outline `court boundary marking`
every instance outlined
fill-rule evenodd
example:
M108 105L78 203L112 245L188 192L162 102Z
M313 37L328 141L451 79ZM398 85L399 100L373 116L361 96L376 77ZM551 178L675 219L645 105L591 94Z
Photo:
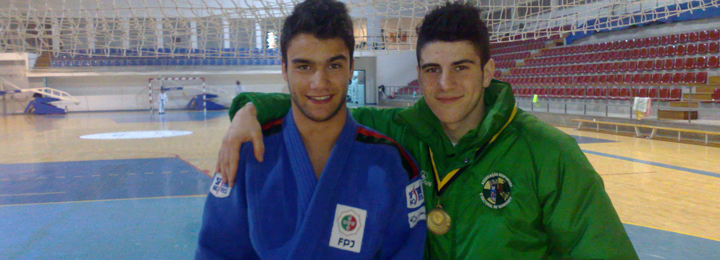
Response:
M674 233L680 234L688 236L700 238L709 240L717 242L720 242L720 239L715 239L707 237L695 235L688 234L683 232L673 231L667 229L655 227L645 225L635 224L637 223L624 222L620 221L624 224L627 224L642 227L647 228L664 231Z
M720 173L716 173L712 172L693 169L661 163L644 160L627 157L616 155L593 151L582 149L584 153L616 159L645 164L675 170L698 174L707 176L711 177L720 178Z
M61 202L52 202L34 203L12 204L0 205L0 208L4 207L19 206L45 205L52 204L56 204L79 203L101 202L116 201L133 200L154 199L163 199L180 198L184 198L207 197L207 193L202 195L192 195L170 196L151 197L137 198L129 198L115 199L93 200L67 201Z

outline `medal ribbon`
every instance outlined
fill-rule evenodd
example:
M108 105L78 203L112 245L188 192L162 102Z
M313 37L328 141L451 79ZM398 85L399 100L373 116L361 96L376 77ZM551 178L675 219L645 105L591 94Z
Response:
M447 186L451 183L467 169L469 165L464 166L460 168L452 170L441 180L439 179L439 175L435 164L432 150L428 147L430 155L437 188L438 203L439 203L439 199L442 194ZM476 150L475 157L477 158L481 152L488 145L496 140L497 138L515 117L517 111L517 107L514 107L510 117L506 123L499 132L495 134L491 140Z

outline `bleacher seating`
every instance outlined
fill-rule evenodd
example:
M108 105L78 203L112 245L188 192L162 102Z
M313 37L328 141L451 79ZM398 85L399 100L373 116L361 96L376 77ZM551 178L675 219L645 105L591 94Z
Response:
M216 49L212 48L206 49L177 49L161 48L157 49L149 48L141 49L103 49L85 50L81 49L76 52L70 54L66 53L60 54L52 58L51 67L96 67L119 66L220 66L243 65L280 65L280 57L278 49L269 49L265 50L259 49L242 48Z
M708 84L708 71L716 71L720 68L720 33L718 29L628 40L623 40L539 50L539 54L534 57L524 59L524 66L509 69L509 75L504 75L502 79L512 84L517 97L530 97L537 95L541 98L594 99L627 100L637 97L649 97L657 101L678 101L682 99L683 87L702 86ZM520 55L516 53L499 55L502 60L508 55Z

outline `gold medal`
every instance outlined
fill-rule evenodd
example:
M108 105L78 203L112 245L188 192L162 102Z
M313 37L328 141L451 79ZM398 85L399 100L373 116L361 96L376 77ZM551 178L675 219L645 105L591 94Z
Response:
M431 210L428 215L427 224L428 230L430 230L433 234L438 235L442 235L446 234L449 230L451 226L451 217L447 212L443 210L441 205L438 204L435 209Z

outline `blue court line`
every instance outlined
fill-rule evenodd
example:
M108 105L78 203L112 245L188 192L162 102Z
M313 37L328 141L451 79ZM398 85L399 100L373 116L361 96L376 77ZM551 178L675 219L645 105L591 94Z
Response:
M118 123L139 123L162 122L176 122L199 121L209 120L221 117L227 117L227 110L220 110L218 111L209 111L205 113L202 111L168 111L165 115L160 115L153 113L140 113L136 112L116 113L93 113L75 114L53 115L45 115L44 118L58 119L73 118L96 119L110 119Z
M204 204L208 187L203 196L170 198L159 198L105 201L96 201L88 203L41 204L6 207L0 207L0 234L4 235L0 242L0 259L191 259L196 248L201 224Z
M649 161L636 159L632 158L615 155L598 152L586 150L581 150L585 153L617 159L623 160L655 166L676 170L681 171L704 175L712 177L720 178L720 174L718 173L711 172L693 169L687 168L666 164Z
M720 241L659 229L633 224L624 223L625 230L630 238L636 251L641 259L676 259L693 260L716 259L720 254Z
M597 143L602 143L617 142L615 141L610 140L595 138L591 137L587 137L574 135L569 135L572 137L576 140L578 144Z
M7 205L52 203L76 201L107 200L133 198L142 198L172 196L202 195L207 194L211 179L188 163L176 157L166 158L129 159L63 162L4 164L0 164L0 206Z

